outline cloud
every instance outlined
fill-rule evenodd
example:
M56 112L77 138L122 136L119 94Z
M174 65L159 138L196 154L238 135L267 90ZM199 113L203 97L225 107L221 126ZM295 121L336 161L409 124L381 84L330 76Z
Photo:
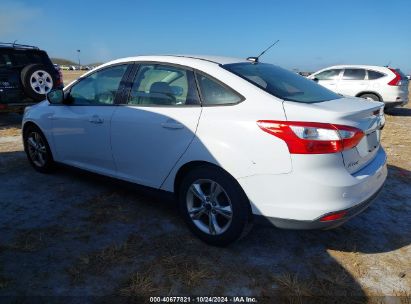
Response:
M0 13L0 37L12 37L30 28L30 24L37 18L41 17L42 13L42 10L37 8L31 7L27 5L17 1L9 2L8 1L4 2L2 1Z

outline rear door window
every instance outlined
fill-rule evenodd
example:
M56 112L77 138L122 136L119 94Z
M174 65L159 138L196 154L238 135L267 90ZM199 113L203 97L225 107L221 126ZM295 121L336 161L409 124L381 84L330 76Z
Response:
M332 70L327 70L319 73L314 76L316 79L321 80L338 80L340 75L341 69L330 69Z
M345 80L364 80L365 78L365 70L363 69L345 69L343 75L342 79Z
M140 66L132 87L128 101L129 104L147 106L172 106L195 105L199 105L200 103L195 83L194 74L192 71L183 68L158 64L144 64Z

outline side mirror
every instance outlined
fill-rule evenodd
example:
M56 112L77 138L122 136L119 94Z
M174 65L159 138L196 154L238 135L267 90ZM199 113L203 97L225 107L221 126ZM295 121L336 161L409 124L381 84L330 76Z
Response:
M313 78L312 80L317 83L319 82L319 79L317 78Z
M48 93L47 93L46 97L50 104L63 104L64 100L64 94L63 90L59 89L54 89L56 90L53 90Z

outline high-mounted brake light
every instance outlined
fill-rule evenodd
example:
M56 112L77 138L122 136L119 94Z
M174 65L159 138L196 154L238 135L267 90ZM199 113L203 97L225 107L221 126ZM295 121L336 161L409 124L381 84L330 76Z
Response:
M395 86L400 86L401 84L401 76L395 69L391 68L388 68L395 74L395 78L391 80L388 84L388 85Z
M279 138L285 141L291 154L318 154L335 153L350 149L354 147L360 142L364 135L364 133L359 129L353 127L326 123L306 122L284 121L260 120L256 122L262 130Z

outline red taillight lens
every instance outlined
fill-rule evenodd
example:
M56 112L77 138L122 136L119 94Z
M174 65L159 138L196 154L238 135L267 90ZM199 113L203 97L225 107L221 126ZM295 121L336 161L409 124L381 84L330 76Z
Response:
M365 134L359 129L353 127L324 123L304 122L282 121L260 120L256 122L262 130L279 138L285 141L291 154L319 154L334 153L349 149L357 145Z
M401 85L401 76L395 69L389 68L395 75L395 78L391 80L388 84L389 85L393 86L397 86Z
M338 212L327 215L320 218L320 222L334 221L337 220L342 219L347 213L347 211L340 211L342 212Z
M359 129L353 127L338 125L332 125L337 129L341 139L342 140L343 150L348 150L356 146L361 140L364 136L364 132Z

